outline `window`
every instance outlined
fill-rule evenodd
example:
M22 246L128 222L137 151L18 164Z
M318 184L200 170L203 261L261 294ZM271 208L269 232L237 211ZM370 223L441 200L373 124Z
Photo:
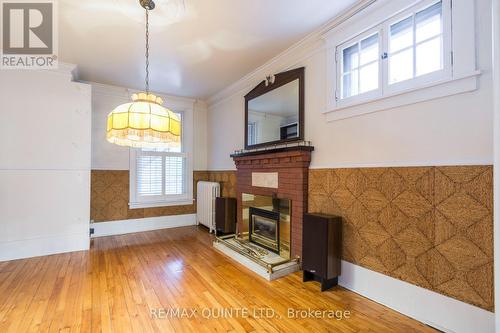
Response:
M160 148L152 148L132 149L131 154L131 191L130 204L131 208L139 208L191 203L188 191L187 153L185 152L184 141L184 121L182 121L183 125L181 144L170 147ZM184 120L183 115L179 113L181 120Z
M444 17L452 14L442 5L445 0L423 1L386 20L382 23L337 46L335 52L335 59L337 66L337 79L335 97L338 106L343 106L384 96L397 92L414 88L451 77L451 34L446 34L445 24L451 30L451 20Z
M341 81L342 98L346 98L374 90L379 87L379 33L377 32L356 42L342 50Z
M257 123L255 122L249 122L248 125L248 145L253 145L257 143Z
M440 1L397 22L390 25L389 34L389 83L390 85L426 74L442 70L443 68L443 44L442 11L442 2Z
M185 156L181 153L172 152L167 149L142 149L136 155L136 187L138 196L163 196L182 195L185 191L184 187L185 179Z
M334 26L322 35L326 43L326 87L327 104L324 113L328 122L344 119L383 110L396 109L402 106L477 90L478 86L478 78L482 72L477 68L476 53L476 27L477 1L439 0L400 0L377 2L366 7L362 12Z

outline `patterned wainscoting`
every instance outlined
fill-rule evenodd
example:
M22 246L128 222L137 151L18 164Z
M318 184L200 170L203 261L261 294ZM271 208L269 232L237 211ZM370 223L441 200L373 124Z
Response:
M448 167L422 167L339 169L318 169L309 171L309 211L340 215L344 218L343 233L343 258L347 261L480 307L490 311L494 310L493 293L493 224L492 207L493 203L492 166L452 166Z
M128 203L129 201L129 170L92 170L91 175L91 219L95 222L132 219L151 217L186 214L191 214L196 212L196 208L194 204L190 205L159 207L139 209L129 209ZM199 175L194 171L194 181L199 180Z
M195 202L191 205L172 206L138 209L129 209L128 205L129 199L129 170L92 170L91 175L91 219L95 222L121 220L173 215L190 214L197 212ZM223 196L231 196L235 197L236 185L236 176L235 171L193 171L194 193L194 198L196 198L196 183L200 180L220 181Z
M225 197L236 197L236 171L227 170L229 171L207 171L207 176L203 179L211 181L218 182L221 184L221 195Z

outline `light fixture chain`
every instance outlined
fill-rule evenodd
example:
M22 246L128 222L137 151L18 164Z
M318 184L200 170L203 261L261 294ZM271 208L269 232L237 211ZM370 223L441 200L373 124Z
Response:
M145 80L146 86L146 94L149 94L149 11L146 7L145 12L146 10L146 54L145 52L146 60L146 76Z

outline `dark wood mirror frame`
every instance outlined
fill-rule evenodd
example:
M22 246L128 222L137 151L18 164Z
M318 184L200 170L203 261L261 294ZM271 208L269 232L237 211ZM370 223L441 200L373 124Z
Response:
M275 82L266 86L265 79L245 96L245 149L250 149L274 145L282 143L304 140L304 81L305 67L299 68L280 73L275 75ZM299 81L299 101L298 120L299 130L298 137L267 142L252 145L248 145L248 105L251 100L298 79Z

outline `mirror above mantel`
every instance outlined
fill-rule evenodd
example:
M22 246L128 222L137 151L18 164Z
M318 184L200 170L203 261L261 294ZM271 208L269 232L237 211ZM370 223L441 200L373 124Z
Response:
M277 74L264 80L245 96L245 149L257 148L284 143L303 140L304 136L304 67L302 67Z

